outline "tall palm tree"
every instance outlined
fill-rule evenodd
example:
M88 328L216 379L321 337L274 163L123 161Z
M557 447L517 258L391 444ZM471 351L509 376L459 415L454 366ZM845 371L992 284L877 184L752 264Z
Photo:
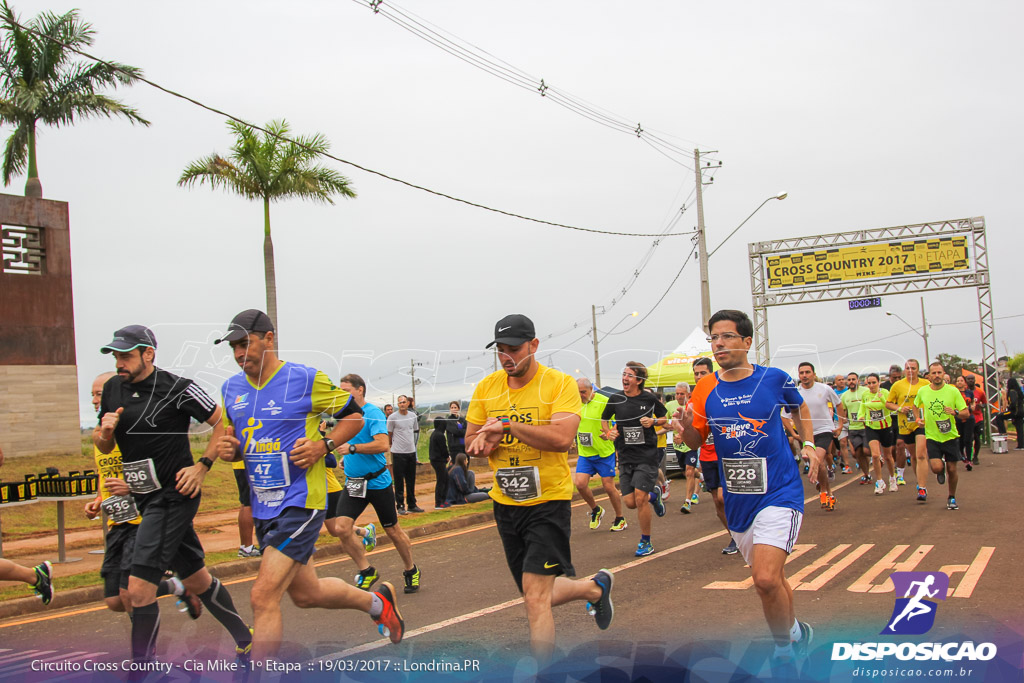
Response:
M265 127L268 133L259 133L249 126L228 120L228 127L237 137L227 160L216 153L191 163L183 172L178 182L179 186L191 186L208 182L213 189L224 188L251 200L262 200L264 211L264 258L267 313L277 327L277 304L276 277L270 219L270 203L293 197L333 204L332 194L350 198L356 197L349 180L335 170L311 164L319 154L329 150L329 141L321 134L291 138L289 124L282 120L269 122ZM294 139L287 143L283 138Z
M73 52L68 48L79 48L93 44L94 32L90 24L80 21L76 9L61 15L45 12L32 19L25 27L5 1L0 2L0 123L15 127L6 143L2 172L5 186L28 166L28 177L25 189L26 196L41 197L42 191L38 176L36 149L36 128L39 123L52 126L71 125L76 118L123 116L133 123L150 125L136 110L97 91L103 88L130 84L143 74L140 69L116 63L104 64L72 61Z

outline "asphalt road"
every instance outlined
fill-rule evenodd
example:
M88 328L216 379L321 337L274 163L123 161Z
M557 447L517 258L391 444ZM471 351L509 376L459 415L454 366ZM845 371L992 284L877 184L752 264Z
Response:
M1024 589L1019 578L1024 555L1020 542L1024 475L1024 454L983 455L981 467L960 474L959 511L945 510L945 490L932 479L928 503L915 502L912 477L897 493L876 496L853 475L838 475L837 510L820 510L813 488L804 480L808 502L800 538L787 566L799 618L816 627L816 642L802 675L813 680L856 680L858 662L831 662L832 643L881 641L896 598L888 575L894 571L942 571L950 575L949 594L938 606L934 627L925 635L903 637L910 642L954 641L995 642L1000 650L993 661L965 665L947 680L1020 680L1024 624ZM555 608L558 654L548 679L580 680L601 669L600 680L679 680L685 668L694 680L737 680L771 674L765 663L770 644L759 601L741 556L720 554L727 540L706 493L692 515L680 515L683 481L675 479L666 517L654 519L653 537L656 553L643 559L633 556L640 529L628 510L629 530L609 533L610 513L599 531L588 530L584 504L574 507L573 560L580 578L606 567L615 571L615 619L609 631L599 631L581 602ZM416 541L413 554L423 573L420 593L398 597L407 628L405 641L396 647L380 637L369 618L360 613L297 609L286 600L284 661L301 668L304 680L314 674L330 680L511 680L529 671L526 614L509 573L493 523ZM129 657L127 617L96 606L0 622L0 679L24 676L36 680L86 680L96 661L118 664ZM232 659L233 645L222 628L208 615L192 622L164 598L158 655L176 666L171 677L224 677L208 670L188 674L180 667ZM401 589L401 565L391 547L371 554L382 575ZM252 576L228 583L242 616L251 615L248 598ZM355 571L347 558L318 565L318 574L351 580ZM44 660L65 667L62 671L37 672ZM456 664L470 670L453 673Z

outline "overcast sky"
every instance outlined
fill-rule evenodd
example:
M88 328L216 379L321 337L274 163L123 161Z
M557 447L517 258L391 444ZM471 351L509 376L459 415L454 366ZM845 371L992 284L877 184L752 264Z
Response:
M723 164L704 196L709 248L716 245L765 199L785 189L788 199L768 203L711 261L712 308L751 309L747 242L984 215L988 226L996 316L1024 314L1020 294L1021 200L1021 4L1016 2L583 2L404 1L401 7L526 72L691 151L697 145ZM99 33L93 53L140 67L156 82L256 123L286 117L297 133L323 132L342 159L462 198L544 220L618 232L660 232L693 197L692 157L667 158L641 139L611 130L457 60L357 2L182 2L159 5L125 1L31 2L13 2L21 17L78 7ZM435 365L481 353L501 315L521 311L536 321L542 357L563 370L593 375L589 306L618 304L598 320L598 330L627 331L663 294L692 247L689 237L664 238L628 294L620 296L653 239L584 234L501 216L408 188L329 160L350 179L360 196L329 207L292 201L272 206L283 358L310 363L333 376L356 371L372 382L371 398L407 393L410 358L423 362L418 397L423 401L467 397L491 359ZM223 119L143 84L116 93L154 123L145 129L114 119L40 131L38 149L44 196L70 203L79 379L83 420L91 415L86 393L93 377L113 364L96 350L123 324L148 323L159 337L158 364L198 378L212 391L237 368L212 340L238 310L263 306L262 207L224 192L175 186L188 162L232 144ZM886 296L881 309L849 312L845 300L770 309L771 346L783 366L810 356L824 373L888 366L889 361L923 353L921 339L884 310L921 324L918 295ZM653 363L700 325L699 270L693 262L654 313L630 331L602 340L602 381L614 384L626 359ZM981 358L975 290L926 294L932 350ZM1023 351L1024 317L997 321L999 353ZM674 225L674 233L695 228L695 206ZM21 177L7 191L22 193Z

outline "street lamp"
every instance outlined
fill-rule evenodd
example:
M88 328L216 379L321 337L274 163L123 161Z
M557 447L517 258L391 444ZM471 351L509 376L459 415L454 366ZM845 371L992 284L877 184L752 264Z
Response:
M716 252L747 222L766 204L773 199L782 200L788 196L788 192L783 191L775 195L768 197L716 247L709 254L706 248L705 231L701 225L698 229L698 243L701 279L701 303L702 325L707 331L707 323L711 315L710 293L708 267L708 259ZM702 209L700 219L702 224Z
M595 366L595 374L596 386L601 387L599 356L596 320L596 307L592 306L592 316L593 328L592 326ZM605 333L605 337L609 334L625 320L631 317L637 317L639 314L637 310L627 314L614 325Z
M925 359L924 364L927 369L930 358L928 344L928 337L923 298L922 296L921 298L922 328L923 332L919 332L916 328L912 326L905 320L897 314L890 311L886 311L886 315L895 317L905 324L910 329L922 337L924 345L925 355Z

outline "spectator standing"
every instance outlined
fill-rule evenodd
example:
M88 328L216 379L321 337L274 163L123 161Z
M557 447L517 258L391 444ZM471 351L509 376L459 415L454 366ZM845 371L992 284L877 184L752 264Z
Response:
M450 412L447 418L447 440L448 452L453 459L459 452L465 452L465 440L466 424L465 417L461 415L461 405L459 401L451 401L449 406Z
M424 512L416 505L415 484L417 458L416 447L416 434L418 430L418 421L416 413L410 409L409 398L403 395L398 397L398 411L391 414L387 419L387 427L393 460L393 471L398 515L404 515L410 512Z
M447 430L449 420L437 416L434 420L434 429L429 438L429 462L434 471L436 480L435 487L435 509L450 507L446 501L448 492L448 477L447 468L450 455L449 450L449 434Z

